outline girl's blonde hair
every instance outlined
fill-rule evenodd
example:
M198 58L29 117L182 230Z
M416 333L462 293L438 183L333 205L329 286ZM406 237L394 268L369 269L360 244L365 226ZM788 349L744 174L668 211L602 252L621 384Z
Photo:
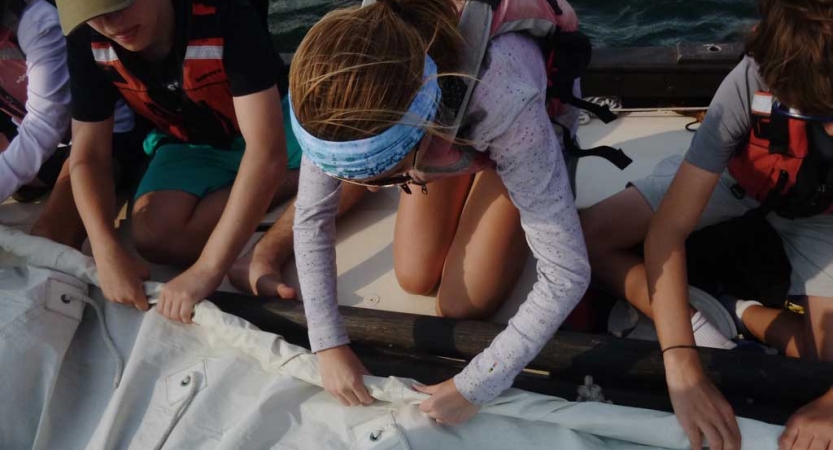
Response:
M355 140L377 135L399 121L422 86L425 55L429 54L437 64L439 74L454 73L461 38L457 30L458 14L453 0L382 0L362 8L357 7L334 10L312 27L297 50L290 71L290 89L292 106L300 124L311 134L321 139L336 141ZM424 124L429 131L443 128L434 124Z

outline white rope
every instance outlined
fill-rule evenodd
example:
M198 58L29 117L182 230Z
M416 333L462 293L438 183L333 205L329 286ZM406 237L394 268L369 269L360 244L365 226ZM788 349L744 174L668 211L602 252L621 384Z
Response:
M161 450L168 439L173 430L176 426L191 404L199 390L200 382L198 378L199 374L197 372L193 372L186 376L190 383L188 395L174 414L168 426L157 444L154 448L154 450Z
M100 305L92 299L84 295L70 294L64 294L70 299L76 299L92 306L98 317L99 323L99 328L101 332L102 338L110 354L116 362L116 369L114 379L114 388L118 388L121 379L124 366L123 359L116 348L110 335Z

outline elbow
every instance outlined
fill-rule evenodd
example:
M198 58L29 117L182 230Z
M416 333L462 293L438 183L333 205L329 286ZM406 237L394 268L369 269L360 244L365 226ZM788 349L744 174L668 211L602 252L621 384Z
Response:
M81 167L86 166L95 165L95 158L91 155L82 151L79 150L71 151L68 159L70 175Z
M582 297L586 293L590 286L591 282L591 270L588 262L587 269L580 274L580 278L577 282L577 288L581 293Z
M576 286L576 290L580 292L582 297L586 292L591 284L592 274L592 269L587 251L584 251L580 256L574 260L574 268L573 272L575 273L574 282Z
M284 152L282 152L280 157L272 159L269 165L268 172L276 178L279 178L287 169L287 159Z
M575 270L577 277L577 283L581 289L582 295L586 292L590 285L592 278L592 267L589 254L589 250L585 244L574 260Z
M591 271L590 266L588 261L585 269L581 270L578 274L575 284L576 285L575 290L578 295L574 296L573 303L570 308L571 310L575 308L580 302L584 297L590 286L591 282Z
M270 147L269 151L264 153L264 157L258 161L258 166L262 168L262 170L270 176L277 178L286 170L288 162L287 152L285 146L279 145L276 144Z
M69 172L71 180L80 171L88 170L88 173L93 173L97 174L102 173L107 173L111 172L109 160L93 152L76 151L74 148L70 153L68 161Z

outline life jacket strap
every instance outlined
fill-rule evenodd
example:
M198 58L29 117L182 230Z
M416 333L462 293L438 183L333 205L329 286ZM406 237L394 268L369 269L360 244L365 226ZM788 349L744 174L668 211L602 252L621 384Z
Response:
M563 146L568 155L574 158L580 158L594 156L599 157L608 161L621 170L625 169L634 161L621 149L608 146L599 146L588 149L581 149L571 134L570 129L566 126L552 119L552 123L561 128L562 134Z
M781 170L775 187L769 192L764 200L759 207L754 210L754 213L763 216L765 216L771 212L776 210L783 205L785 198L785 189L789 181L789 174L786 170Z
M603 106L575 97L570 90L569 94L563 95L560 97L563 102L577 107L581 109L589 111L595 115L606 124L611 122L617 119L617 115L611 111L608 105Z
M770 143L769 149L771 154L779 154L783 155L788 153L789 148L789 142L790 138L789 133L789 119L785 116L781 114L771 114L770 121L767 132Z

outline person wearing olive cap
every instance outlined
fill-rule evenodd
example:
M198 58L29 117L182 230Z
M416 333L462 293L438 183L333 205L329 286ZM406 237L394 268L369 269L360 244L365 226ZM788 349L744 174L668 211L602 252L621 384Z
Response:
M144 141L144 150L153 157L138 188L132 215L132 238L141 257L155 263L181 265L189 268L164 286L156 309L168 318L190 324L193 305L214 291L271 204L290 197L296 189L300 156L293 138L284 131L279 83L285 85L286 71L274 52L262 16L247 0L61 0L57 2L63 32L68 35L68 61L71 87L74 148L70 160L74 196L91 241L104 295L110 300L148 309L141 281L149 275L144 264L131 256L117 239L112 219L113 188L108 178L100 176L109 169L112 106L119 97L156 127Z
M51 190L52 194L46 202L42 213L31 230L32 234L78 248L82 245L85 237L83 225L73 202L66 162L70 147L64 143L69 142L70 102L69 77L66 62L66 44L61 32L57 10L47 0L26 0L22 1L0 1L0 94L0 204L10 197L19 202L31 202L39 199ZM132 112L121 102L117 108L113 140L121 167L135 165L142 160L141 137L135 132ZM130 185L130 177L120 176L116 181L126 187Z

